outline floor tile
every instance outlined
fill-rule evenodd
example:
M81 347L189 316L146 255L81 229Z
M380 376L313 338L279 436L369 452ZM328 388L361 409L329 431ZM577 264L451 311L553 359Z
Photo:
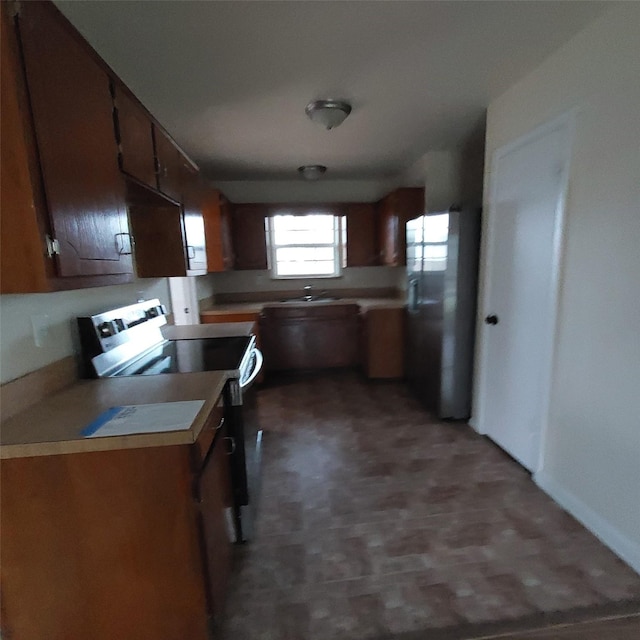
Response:
M265 434L263 442L263 482L255 540L238 549L224 628L225 640L263 639L268 640L374 640L431 629L433 633L460 625L474 625L529 618L533 616L640 599L640 577L549 498L532 481L528 473L494 445L460 422L439 422L421 408L402 383L368 383L352 371L328 375L285 379L259 390L259 412Z

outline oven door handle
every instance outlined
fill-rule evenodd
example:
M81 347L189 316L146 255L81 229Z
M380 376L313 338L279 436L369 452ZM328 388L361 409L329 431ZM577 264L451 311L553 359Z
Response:
M240 388L244 390L248 388L253 382L260 372L262 368L263 364L263 354L258 348L254 348L253 352L255 356L255 361L253 370L251 374L248 379L240 384Z

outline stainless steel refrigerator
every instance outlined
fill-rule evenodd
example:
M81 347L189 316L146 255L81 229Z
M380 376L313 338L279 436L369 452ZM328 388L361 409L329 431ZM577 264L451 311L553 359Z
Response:
M471 399L477 288L477 279L480 232L480 209L457 209L444 212L429 213L407 223L407 278L408 314L406 338L406 373L409 386L426 407L441 419L465 419L471 415Z

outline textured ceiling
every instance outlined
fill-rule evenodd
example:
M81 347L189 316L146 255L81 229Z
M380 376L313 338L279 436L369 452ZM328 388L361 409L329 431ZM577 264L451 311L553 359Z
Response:
M326 164L332 179L379 179L400 173L425 152L459 146L478 125L489 102L606 9L607 2L555 1L406 2L399 0L377 1L210 1L56 1L57 5L175 138L213 180L293 179L300 164ZM341 127L327 132L307 119L303 110L310 100L329 97L346 99L353 103L353 112Z

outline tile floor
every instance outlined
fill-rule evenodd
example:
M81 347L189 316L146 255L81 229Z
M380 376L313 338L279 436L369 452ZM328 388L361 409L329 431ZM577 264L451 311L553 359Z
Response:
M282 380L259 391L259 402L264 436L263 481L256 540L240 549L228 605L224 636L225 640L367 640L418 631L533 616L542 612L563 611L640 598L640 577L536 487L525 470L464 424L435 422L399 383L366 383L356 372Z

